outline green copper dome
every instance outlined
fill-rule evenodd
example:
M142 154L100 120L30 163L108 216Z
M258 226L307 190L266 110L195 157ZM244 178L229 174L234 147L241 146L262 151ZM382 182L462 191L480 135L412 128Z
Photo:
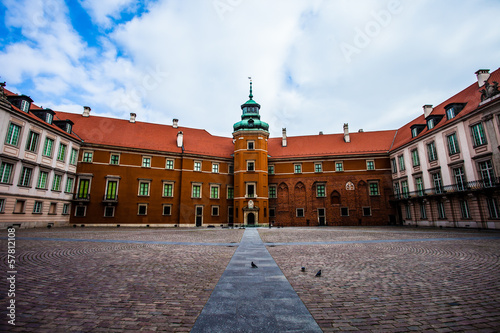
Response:
M259 104L253 100L252 87L252 83L250 80L250 93L249 97L250 99L241 106L242 112L241 120L233 125L234 131L245 130L261 130L268 131L270 126L266 123L260 120L260 116L259 112L260 108L260 104Z

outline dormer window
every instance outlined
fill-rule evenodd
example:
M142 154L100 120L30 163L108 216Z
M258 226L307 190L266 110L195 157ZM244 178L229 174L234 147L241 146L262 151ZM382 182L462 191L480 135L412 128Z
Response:
M45 121L49 124L52 124L53 119L53 115L50 113L46 113L46 117Z
M412 137L413 138L417 136L418 134L417 128L416 127L411 129Z
M452 107L446 110L447 119L449 119L447 120L454 118L456 116L455 111L456 110Z
M68 123L66 127L66 132L70 134L71 134L72 130L72 125Z
M467 104L463 103L451 103L445 106L446 115L448 120L455 118L464 107Z
M419 135L426 126L421 124L415 124L417 125L413 125L410 127L411 131L412 138L413 138Z
M435 124L435 120L431 118L431 120L430 118L427 122L427 127L429 130L433 128L434 128Z
M26 100L22 100L20 105L20 109L25 112L28 112L30 107L30 103Z

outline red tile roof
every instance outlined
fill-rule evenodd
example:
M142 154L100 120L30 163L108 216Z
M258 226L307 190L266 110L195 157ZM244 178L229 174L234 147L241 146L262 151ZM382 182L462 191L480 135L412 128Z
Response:
M268 150L271 158L293 158L323 156L334 155L352 155L363 154L386 153L389 151L396 132L395 130L389 130L385 131L363 132L350 133L350 143L344 142L344 133L323 135L305 136L287 137L287 146L282 148L282 138L271 138L268 142Z
M430 130L426 127L419 135L414 138L411 135L411 126L417 124L426 125L424 114L414 119L399 129L395 139L391 151L395 150L414 140L418 140L423 136L431 132L436 131L448 124L455 122L460 119L469 114L477 109L481 100L481 91L484 87L479 87L477 81L466 88L435 107L434 108L430 115L442 115L444 116L438 124ZM452 103L467 103L461 111L455 118L448 120L445 114L445 106ZM495 81L500 82L500 68L490 74L488 81L489 83L493 83Z

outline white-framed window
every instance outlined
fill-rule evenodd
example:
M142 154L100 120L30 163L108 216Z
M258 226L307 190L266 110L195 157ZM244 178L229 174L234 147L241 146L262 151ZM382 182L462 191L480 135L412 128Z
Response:
M254 150L255 148L255 141L251 140L248 140L247 143L247 149L250 150Z
M149 196L150 194L150 185L151 181L149 180L140 180L139 183L138 196Z
M47 189L47 185L49 174L49 172L41 170L40 171L36 187L39 189Z
M173 170L174 168L174 160L172 159L166 159L166 169L169 170Z
M459 153L460 151L458 140L456 134L457 133L453 133L447 136L447 143L448 147L449 155L453 155Z
M429 162L430 162L434 161L438 159L437 151L435 146L435 142L433 141L427 144L427 149Z
M117 200L118 192L118 186L119 182L118 179L110 178L112 179L107 179L106 189L105 196L105 200L113 201Z
M413 167L417 167L420 166L420 161L418 151L419 150L415 149L411 151L411 154Z
M422 176L421 178L420 176L415 178L415 187L417 192L419 196L422 196L424 194L423 190L424 188Z
M86 210L87 206L85 205L81 206L76 206L75 209L75 217L85 217L86 215Z
M143 156L142 159L142 167L146 168L150 168L151 166L151 157L149 156Z
M168 182L163 182L163 197L173 197L174 195L174 182L170 182L170 181Z
M255 171L255 161L253 160L247 160L247 171Z
M228 186L227 189L227 199L234 199L234 188L232 186Z
M42 155L48 157L52 157L53 148L54 144L54 139L47 137L45 139Z
M466 187L466 179L464 170L463 166L461 166L453 169L453 173L455 181L455 185L457 186L457 190L462 191L464 191Z
M172 214L172 205L170 204L163 204L163 210L162 215L165 216L171 216Z
M212 173L219 173L219 163L212 163Z
M335 171L338 172L344 171L343 166L343 162L341 161L337 162L335 162Z
M322 165L322 163L315 163L314 165L315 169L315 173L319 173L323 172Z
M296 208L296 217L303 217L305 216L304 212L304 208Z
M20 105L20 109L24 112L28 113L29 111L30 106L30 102L29 102L26 100L22 100Z
M72 148L70 158L70 164L73 165L77 165L78 155L78 150L74 148Z
M269 198L277 198L277 186L275 185L269 185Z
M104 217L114 217L115 213L115 207L113 206L105 206L104 211Z
M119 165L120 161L120 154L112 153L110 155L110 164L113 165Z
M438 218L441 219L446 219L446 215L444 206L443 202L439 201L437 203Z
M476 147L487 144L486 136L482 123L478 123L471 126L471 131L473 142L473 146Z
M68 145L60 143L59 146L59 148L57 156L57 160L60 161L64 161L66 156L66 152L67 146Z
M420 203L420 219L422 220L426 220L427 218L425 203L421 202L423 203Z
M84 151L82 157L82 162L88 163L92 163L93 159L93 152L91 151Z
M375 170L375 167L374 160L367 160L366 163L367 170Z
M201 171L202 169L202 162L200 161L194 161L194 171Z
M214 216L219 216L219 210L220 212L219 206L212 206L211 209L211 215Z
M63 204L62 215L68 215L70 212L70 204L66 203Z
M33 169L29 167L23 166L20 176L18 185L24 187L29 187L31 186L31 182L33 171Z
M5 211L5 200L4 198L0 198L0 213L4 213Z
M393 173L397 173L398 169L397 170L397 165L396 158L395 158L391 159L392 174Z
M37 151L39 142L40 134L31 130L30 130L26 144L26 151L35 152Z
M495 183L495 176L491 160L487 160L478 163L478 167L480 175L481 181L482 181L484 186L487 187L492 187Z
M74 178L70 177L68 177L66 181L66 185L65 190L66 193L71 193L73 192Z
M9 125L8 131L6 136L5 143L9 145L16 146L16 147L19 145L22 126L19 125L11 122Z
M78 183L77 198L79 199L83 199L88 200L90 197L90 190L91 180L87 178L80 178Z
M455 113L455 109L453 107L449 107L451 108L446 109L446 115L448 120L454 118L456 114Z
M54 177L52 187L52 191L57 191L55 192L61 191L62 177L63 176L59 174L55 174Z
M201 198L202 188L202 184L196 183L194 184L192 184L192 192L191 197L194 198Z
M256 191L256 183L252 182L248 182L247 184L246 182L246 197L249 198L253 198L257 196Z
M219 199L220 197L220 185L210 185L210 198L213 199Z
M33 210L33 214L42 214L43 202L39 201L35 201L34 204Z
M399 157L398 155L399 167L400 171L404 171L405 169L405 164L404 157L405 156L401 155Z
M466 219L470 218L470 214L468 204L469 203L465 200L460 200L459 203L460 207L461 215L462 218Z
M139 204L138 205L138 213L137 215L143 216L147 215L148 205L149 204L141 203Z
M498 207L498 203L495 197L488 197L487 200L488 211L489 213L489 217L493 219L497 219L500 218L500 212Z
M440 172L434 172L436 173L432 173L432 176L434 188L435 192L438 193L438 194L443 192L443 188L441 174Z
M409 194L409 192L408 181L406 180L402 180L401 183L401 189L403 196L403 197L407 198Z
M294 164L294 172L295 174L299 174L302 173L302 164Z

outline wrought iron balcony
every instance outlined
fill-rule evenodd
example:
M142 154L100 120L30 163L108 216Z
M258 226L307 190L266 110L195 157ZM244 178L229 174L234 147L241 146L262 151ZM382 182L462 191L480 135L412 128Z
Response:
M107 194L103 196L103 203L108 203L114 204L118 203L118 195L114 194L113 195Z
M89 202L90 200L90 193L75 193L73 196L73 201L82 202Z

